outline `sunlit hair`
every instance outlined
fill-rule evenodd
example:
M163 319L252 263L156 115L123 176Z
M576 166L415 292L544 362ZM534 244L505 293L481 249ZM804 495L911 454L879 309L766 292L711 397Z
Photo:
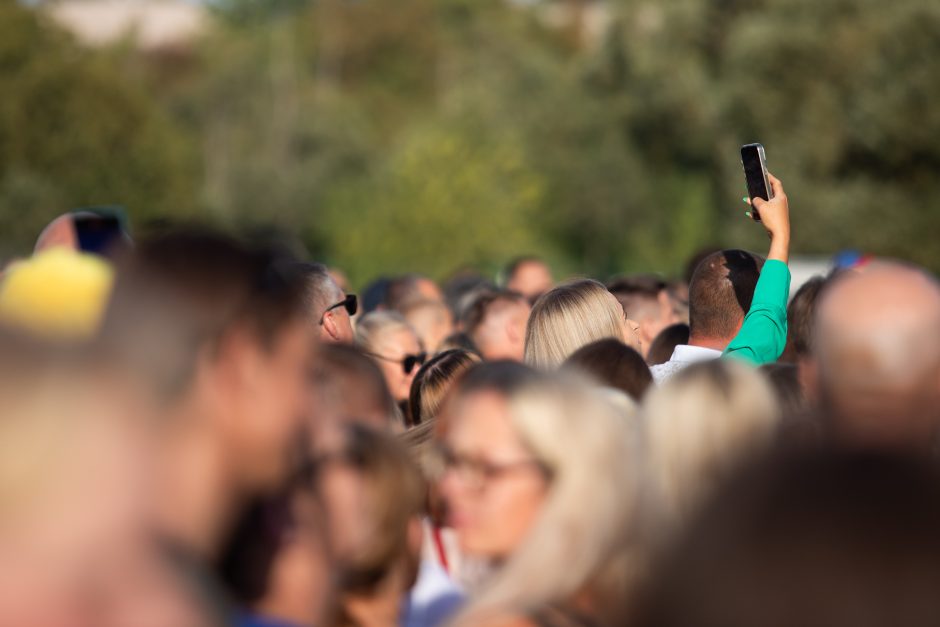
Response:
M467 350L454 349L440 353L423 365L414 378L410 392L408 426L414 427L435 419L446 394L457 379L472 366L481 361L479 356Z
M568 602L586 589L602 608L613 597L621 597L628 588L638 560L635 538L642 490L642 463L635 405L623 393L593 385L570 373L559 373L524 383L507 397L511 424L525 447L546 471L549 485L541 510L523 542L494 574L454 623L460 626L478 625L493 619L524 616L552 604Z
M399 313L390 311L376 311L365 315L357 322L355 333L355 343L368 352L377 352L377 346L381 337L387 334L399 331L407 331L420 341L415 331Z
M531 312L526 329L525 352L525 362L533 367L553 370L580 347L605 338L623 339L624 313L618 301L601 283L586 278L563 284L551 290L538 299Z
M756 370L732 360L722 359L689 366L647 395L642 411L651 486L662 519L656 528L669 530L686 519L699 504L742 460L768 444L780 419L780 413L772 388Z

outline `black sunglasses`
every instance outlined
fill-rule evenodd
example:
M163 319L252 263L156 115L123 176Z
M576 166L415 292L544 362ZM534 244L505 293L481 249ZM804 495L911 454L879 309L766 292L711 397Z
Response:
M423 365L427 358L427 354L423 352L416 354L409 354L400 359L396 359L373 353L366 353L376 358L395 363L399 363L402 365L404 374L408 375L413 371L416 365Z
M319 323L321 325L323 324L326 313L340 307L344 307L350 316L354 316L358 310L358 302L357 295L353 294L347 294L343 300L328 307L321 316Z

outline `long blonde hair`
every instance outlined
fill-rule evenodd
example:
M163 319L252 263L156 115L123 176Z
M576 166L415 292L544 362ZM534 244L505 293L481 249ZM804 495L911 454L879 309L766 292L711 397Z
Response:
M649 464L648 475L661 519L656 526L667 534L692 512L701 501L746 455L757 452L769 443L780 418L780 411L769 383L754 369L726 358L690 366L647 395L642 408L642 417L646 440L646 456Z
M526 329L524 360L527 364L540 369L554 369L561 365L570 355L583 346L605 338L623 340L624 312L615 297L599 282L588 279L580 279L557 286L538 299L531 312Z
M510 421L523 443L550 473L550 486L544 504L526 538L455 621L458 626L478 625L488 620L527 615L552 603L565 603L586 590L599 600L622 595L635 565L636 544L632 535L636 530L642 482L638 423L634 403L619 391L597 387L569 373L560 373L526 385L508 399Z

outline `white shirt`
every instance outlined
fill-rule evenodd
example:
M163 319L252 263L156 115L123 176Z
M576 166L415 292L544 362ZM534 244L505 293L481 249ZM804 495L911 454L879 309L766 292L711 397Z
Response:
M685 345L677 345L669 361L662 364L656 365L650 368L653 378L656 383L661 383L667 380L681 370L694 363L721 358L722 352L717 350L701 347Z

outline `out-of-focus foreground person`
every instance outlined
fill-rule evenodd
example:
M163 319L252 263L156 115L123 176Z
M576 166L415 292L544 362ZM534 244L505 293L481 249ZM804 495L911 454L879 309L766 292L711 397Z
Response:
M771 238L767 260L744 250L726 250L713 253L700 262L691 279L689 299L689 317L690 335L688 345L678 345L669 361L651 368L654 379L661 382L692 363L719 358L723 355L729 355L757 364L776 361L784 350L787 335L786 309L790 280L789 268L790 224L788 200L781 182L768 174L775 195L772 200L753 199L754 208L760 212L760 222Z
M320 436L323 429L347 422L360 422L378 430L392 430L403 425L403 417L386 384L384 375L377 364L357 346L333 344L319 347L313 368L315 388L314 404L312 410L314 418L312 435L316 438Z
M768 461L745 469L726 485L653 571L653 575L634 612L626 612L620 625L633 627L856 627L934 626L940 613L940 535L940 483L934 463L908 457L865 454L829 454L822 456Z
M826 289L819 306L815 344L816 359L807 377L811 395L817 398L828 425L837 439L865 446L898 446L920 448L935 448L940 415L940 288L936 279L920 269L892 262L875 262L856 272L846 273L835 279Z
M570 355L583 346L602 339L611 338L617 339L636 349L640 349L637 323L629 319L617 299L599 282L588 279L581 279L562 284L540 297L531 311L526 331L525 352L525 364L542 369L554 369L561 365Z
M523 295L532 305L543 294L549 291L554 285L554 280L550 268L542 259L532 256L524 256L512 260L507 266L504 272L506 289Z
M642 413L645 436L645 450L649 465L648 474L660 519L657 529L666 540L701 504L721 481L730 475L745 460L764 451L773 440L781 416L772 388L758 372L747 366L730 360L713 360L686 368L661 386L652 390L644 402Z
M128 388L139 392L139 413L150 416L156 426L158 477L151 495L157 527L168 556L208 607L217 606L214 579L205 567L217 554L231 525L250 498L277 489L292 471L309 405L309 365L313 334L303 307L303 285L289 268L290 260L212 232L193 229L174 229L140 240L134 253L120 263L116 283L102 332L102 347L125 376ZM223 617L227 608L217 607Z
M379 311L364 315L357 325L355 336L356 343L365 352L376 361L396 402L405 405L409 396L411 384L417 371L426 359L426 354L415 331L411 327L397 312Z
M637 521L641 467L635 420L630 403L622 394L558 374L543 380L523 366L508 361L480 365L465 376L446 410L447 432L444 443L445 474L441 486L449 506L449 514L464 554L491 562L495 570L456 621L455 625L588 625L604 619L610 603L618 603L628 586L638 558L632 540Z
M519 293L507 291L488 291L481 293L475 298L466 315L463 323L464 329L483 358L490 361L507 360L520 361L524 360L526 327L531 308L527 300Z
M151 521L148 508L152 494L153 454L147 423L132 416L119 388L95 360L43 346L0 330L0 556L0 625L44 626L159 627L169 625L208 627L216 625L180 584L175 572L168 567L149 534Z

